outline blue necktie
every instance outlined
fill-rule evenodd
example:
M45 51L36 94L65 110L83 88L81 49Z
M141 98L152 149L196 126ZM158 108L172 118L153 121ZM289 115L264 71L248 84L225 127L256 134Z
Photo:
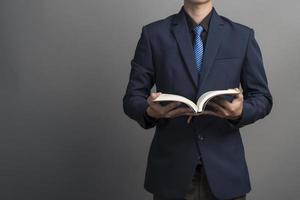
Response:
M201 34L203 30L203 27L201 25L197 25L193 30L195 34L194 45L194 55L196 63L196 68L198 72L200 72L203 59L203 54L204 50L203 47L203 42L201 38Z

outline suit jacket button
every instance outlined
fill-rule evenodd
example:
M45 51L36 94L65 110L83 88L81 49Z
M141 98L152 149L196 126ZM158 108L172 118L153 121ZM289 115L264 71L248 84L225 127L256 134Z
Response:
M198 135L198 139L203 141L204 139L205 138L201 135Z

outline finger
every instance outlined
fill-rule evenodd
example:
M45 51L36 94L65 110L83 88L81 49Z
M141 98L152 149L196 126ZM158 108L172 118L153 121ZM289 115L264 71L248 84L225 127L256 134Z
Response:
M200 114L203 114L212 115L217 117L224 118L224 115L220 113L212 111L204 111Z
M176 111L176 109L166 114L168 115L169 113L171 118L178 117L184 115L188 115L193 113L195 112L188 109L187 110L183 108L184 109L180 108L179 110L179 107ZM173 113L170 113L171 112Z
M241 94L239 95L234 99L233 100L231 103L232 108L234 108L242 106L244 99L243 100L243 95Z
M185 115L190 116L197 116L201 114L202 113L195 113L192 109L191 112L185 113Z
M236 95L236 98L240 100L243 100L243 95L244 94L240 93Z
M193 117L194 116L190 115L187 120L188 125L191 121Z
M187 123L190 124L190 123L194 116L198 116L202 114L202 112L200 113L196 113L192 112L194 113L186 113L186 115L188 115Z
M165 106L161 106L160 103L156 102L153 101L162 93L160 92L156 92L158 93L151 93L151 94L148 98L147 100L150 107L156 111L162 113L167 113L168 111L173 109L181 104L180 102L174 102L170 103Z
M159 112L163 112L163 106L162 106L157 102L150 102L149 105L154 111Z
M242 91L238 88L235 88L233 89L240 93Z
M237 94L235 94L235 99L233 100L241 100L242 102L243 98L243 93L240 89L236 88L234 88L240 92Z
M150 103L149 105L154 111L163 116L164 115L170 111L171 110L175 108L179 105L178 102L174 102L170 103L165 106L161 106L158 102L152 102L154 103Z
M166 113L170 111L171 110L172 110L177 107L182 103L179 102L174 102L167 104L167 105L162 107L164 113Z
M153 100L157 98L161 93L162 92L157 92L155 93L151 93L151 97Z
M217 104L222 107L226 109L229 109L231 107L231 103L228 101L224 99L218 98L220 99L218 99L214 101L212 101L212 102Z
M209 105L213 108L214 112L220 113L221 114L225 116L227 116L229 114L227 110L218 104L214 102L210 102Z
M147 100L149 104L155 100L161 93L162 92L158 92L156 93L151 93L149 97L148 96Z
M167 113L166 113L165 117L169 118L173 118L181 115L185 115L187 113L191 113L193 112L192 109L188 108L179 108L172 110Z

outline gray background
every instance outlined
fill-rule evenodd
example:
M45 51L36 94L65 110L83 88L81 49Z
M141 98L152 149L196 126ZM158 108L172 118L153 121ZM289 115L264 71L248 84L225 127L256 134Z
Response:
M182 1L166 0L168 1L124 0L105 1L99 0L0 0L0 137L0 199L7 200L17 199L32 200L89 199L124 200L151 199L151 195L143 190L144 175L147 155L154 129L145 131L123 114L122 99L128 79L131 59L143 25L162 18L179 11ZM256 30L256 37L261 47L271 90L274 97L274 106L271 114L266 118L241 130L251 177L253 190L248 196L249 200L271 199L278 200L284 199L293 200L299 199L300 137L299 109L300 85L298 79L300 75L299 63L300 37L299 15L300 3L295 0L280 1L264 0L241 1L237 0L216 1L215 6L219 14L225 15L233 20L252 27Z

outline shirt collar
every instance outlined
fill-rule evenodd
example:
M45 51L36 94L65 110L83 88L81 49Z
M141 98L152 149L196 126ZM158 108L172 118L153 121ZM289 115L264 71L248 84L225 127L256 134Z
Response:
M200 25L203 27L206 32L208 32L209 25L212 13L212 9L210 12L198 25L187 12L183 9L186 17L188 26L191 31L192 31L195 26Z

